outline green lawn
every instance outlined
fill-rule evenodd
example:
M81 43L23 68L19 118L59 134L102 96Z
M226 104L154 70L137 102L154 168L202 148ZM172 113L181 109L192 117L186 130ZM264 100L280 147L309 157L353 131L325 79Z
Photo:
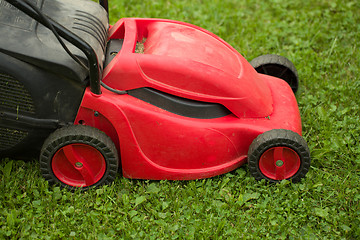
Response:
M85 192L72 192L48 185L40 175L38 161L27 162L3 159L0 164L0 238L99 239L145 239L261 239L265 237L276 239L360 239L360 192L359 188L360 174L360 109L359 105L360 99L360 2L356 0L343 1L337 0L288 0L251 1L247 0L181 0L126 1L110 0L111 22L121 17L151 17L175 19L196 24L213 32L234 46L248 61L259 55L271 53L283 55L293 61L298 70L301 84L297 97L302 117L304 136L310 147L312 158L312 166L305 179L296 185L285 181L276 185L269 185L264 182L256 182L249 173L246 165L230 173L209 179L192 181L158 181L130 180L119 176L112 185Z

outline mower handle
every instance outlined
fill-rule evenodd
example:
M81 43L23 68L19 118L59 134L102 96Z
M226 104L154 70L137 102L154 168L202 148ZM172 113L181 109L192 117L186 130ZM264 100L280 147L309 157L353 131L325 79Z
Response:
M59 35L68 41L83 52L87 58L89 63L90 89L92 93L99 95L101 94L101 89L100 85L101 77L101 73L96 53L90 45L75 34L70 31L58 23L49 18L46 18L54 28ZM23 12L47 28L51 30L47 23L39 14L23 1L19 0L4 0ZM107 0L103 0L105 1L100 1L101 6L107 6Z

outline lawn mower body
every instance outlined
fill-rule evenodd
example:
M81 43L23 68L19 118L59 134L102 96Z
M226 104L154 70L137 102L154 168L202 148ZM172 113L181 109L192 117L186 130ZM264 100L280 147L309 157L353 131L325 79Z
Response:
M122 19L110 29L109 39L123 39L122 48L117 50L116 55L105 68L103 81L111 87L122 90L127 90L129 94L120 96L104 90L101 96L96 96L87 91L75 122L87 123L104 131L115 141L119 138L123 173L125 177L153 179L194 179L214 176L233 170L245 162L250 144L259 134L272 129L285 128L301 134L301 121L295 97L287 83L282 80L265 75L259 75L240 54L221 39L205 30L192 25L169 20L147 19ZM107 119L109 123L109 129L103 128L94 113L97 109L100 117ZM142 49L143 53L135 53L137 44L144 42ZM197 100L186 102L187 99Z
M55 130L68 125L80 125L98 129L110 139L119 157L123 175L128 178L186 180L210 177L228 172L248 161L249 148L258 136L274 129L283 129L301 136L301 120L295 97L289 85L283 80L259 73L231 46L215 35L197 26L172 20L127 18L121 19L113 26L108 27L106 11L99 5L90 1L50 1L42 0L32 1L43 13L60 25L69 31L61 34L70 51L84 64L88 64L90 71L85 69L66 53L49 29L15 8L4 0L0 0L2 14L0 18L1 36L0 45L1 111L0 128L2 132L0 138L1 143L10 142L2 145L0 156L21 157L31 151L38 151L43 144L41 166L51 168L43 175L53 175L62 185L87 187L95 185L106 176L110 164L106 160L106 153L101 151L100 161L87 164L87 159L94 158L91 152L96 148L91 139L90 149L83 143L93 136L87 135L78 143L69 130L52 137ZM266 178L287 179L295 175L302 166L300 159L296 157L295 166L286 166L291 170L282 170L272 178L270 173L265 173ZM98 61L89 61L88 52L76 46L69 37L73 33L92 50ZM284 153L279 153L277 145L274 153L279 159L298 151L286 148ZM93 68L96 64L100 79L96 79ZM69 144L67 134L74 138ZM66 149L68 145L74 146L70 150ZM62 147L56 148L57 142ZM107 1L101 5L107 6Z

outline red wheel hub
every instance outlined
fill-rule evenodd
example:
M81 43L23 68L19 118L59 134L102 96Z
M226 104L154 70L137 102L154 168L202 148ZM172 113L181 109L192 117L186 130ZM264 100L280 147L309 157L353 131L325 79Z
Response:
M59 149L54 155L52 159L52 169L55 176L62 182L68 185L76 187L84 187L92 185L99 181L103 176L105 172L106 168L106 163L104 158L102 154L95 148L91 146L84 144L76 144L67 145Z
M259 163L259 167L261 172L267 177L271 179L278 180L288 179L289 178L296 174L300 167L300 157L295 151L290 148L286 147L274 147L265 151L260 158Z

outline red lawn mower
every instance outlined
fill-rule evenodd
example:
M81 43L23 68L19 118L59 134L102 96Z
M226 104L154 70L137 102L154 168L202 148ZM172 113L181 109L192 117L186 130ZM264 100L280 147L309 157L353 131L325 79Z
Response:
M292 63L284 57L273 55L260 56L249 63L231 46L215 35L197 26L172 20L129 18L120 19L114 26L108 26L108 1L102 1L98 4L88 0L0 0L0 156L25 159L40 155L41 174L51 183L58 183L68 188L80 187L84 189L112 182L120 168L124 177L138 179L150 179L187 180L211 177L231 171L247 162L251 173L257 180L264 179L274 183L287 178L295 182L304 177L310 166L310 154L306 143L301 136L301 120L294 93L298 87L298 78L296 70Z

